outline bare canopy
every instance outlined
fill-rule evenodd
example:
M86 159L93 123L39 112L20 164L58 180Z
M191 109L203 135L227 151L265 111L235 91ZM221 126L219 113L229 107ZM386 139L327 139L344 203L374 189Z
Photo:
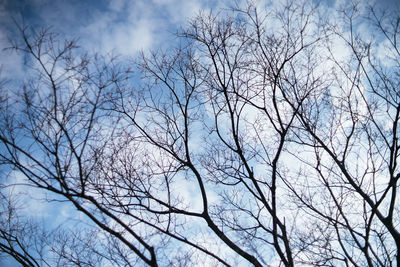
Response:
M398 129L400 114L400 81L399 12L384 13L376 8L360 4L343 6L340 10L297 0L281 4L237 6L228 10L200 14L178 33L179 45L166 51L144 53L133 62L109 55L89 55L74 41L65 41L48 30L33 31L26 27L19 27L22 38L15 41L12 50L25 55L30 78L20 83L1 83L0 108L0 161L3 176L0 202L0 252L11 256L24 266L132 266L145 264L152 266L296 266L396 266L400 264L399 156ZM16 205L16 196L6 190L15 175L23 177L24 183L47 192L59 201L71 203L85 218L80 227L62 227L51 231L24 215Z

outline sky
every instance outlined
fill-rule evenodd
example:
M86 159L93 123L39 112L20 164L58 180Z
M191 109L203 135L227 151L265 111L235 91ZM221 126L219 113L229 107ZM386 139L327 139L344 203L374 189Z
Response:
M137 1L117 0L92 0L88 1L72 0L0 0L0 62L2 78L17 79L24 77L23 59L21 55L3 49L10 47L10 40L14 40L19 38L15 23L28 26L36 30L50 27L52 32L59 33L66 38L79 38L79 44L86 50L91 53L97 52L103 54L111 52L128 57L133 57L142 50L165 48L174 42L175 37L174 33L201 9L208 9L222 4L222 2L187 0L141 0ZM48 203L44 200L51 197L36 189L20 186L12 189L14 194L24 195L19 200L19 205L24 206L25 215L46 223L46 228L53 228L64 222L71 223L79 215L71 205L64 204ZM23 176L13 173L8 175L9 183L23 182ZM0 266L5 267L18 266L16 262L11 259L0 260Z
M154 0L148 1L144 0L134 1L118 0L80 1L76 0L64 1L33 0L29 1L14 0L4 0L3 4L0 4L0 17L1 25L12 25L9 17L13 17L19 24L23 21L35 28L51 26L55 32L60 32L75 37L79 36L82 45L89 50L104 51L113 50L124 55L132 55L141 49L153 48L161 44L167 38L171 38L170 31L174 32L179 25L183 25L187 19L197 13L199 9L208 8L217 4L210 1L202 1L190 0L186 1L174 0ZM2 31L8 31L3 27Z
M4 62L12 63L2 70L3 74L8 72L13 75L17 73L23 74L20 65L21 58L4 51L4 47L9 47L9 40L16 38L15 20L19 25L28 25L35 29L51 27L52 32L61 33L68 38L79 38L79 44L90 52L98 52L102 53L113 52L120 55L131 56L142 50L165 48L174 42L176 30L185 25L188 19L193 17L201 10L217 9L231 5L235 1L223 0L110 0L89 0L85 1L75 0L0 0L0 55ZM391 6L400 4L400 0L376 0L376 4L389 10ZM322 3L331 5L339 0L321 0Z
M5 76L18 76L23 77L24 73L22 66L23 59L19 56L3 49L10 46L9 40L16 38L16 29L14 21L22 25L28 25L34 29L51 27L52 31L59 33L68 38L79 38L79 44L90 52L107 53L111 51L122 56L133 57L141 50L167 48L173 45L176 40L175 32L186 24L188 19L193 17L201 10L217 9L228 5L233 1L203 0L136 0L132 1L126 0L84 0L0 0L0 65ZM58 216L54 216L54 210L49 210L47 205L37 205L31 212L54 218L65 218L71 211L71 207L64 207ZM389 9L395 5L400 6L400 0L378 0L377 4L384 9ZM333 0L320 1L322 2L332 4ZM11 262L9 266L13 266Z
M19 74L24 75L21 65L22 57L2 50L10 46L9 41L18 38L15 22L21 25L29 25L32 29L51 28L52 32L60 33L66 38L79 38L79 44L90 53L97 52L103 54L111 52L124 56L135 56L139 51L164 47L173 42L177 29L185 24L188 18L194 16L198 11L222 5L222 1L207 0L203 1L189 0L185 1L179 0L137 0L133 1L121 0L90 0L86 1L72 0L0 0L0 55L4 62L8 62L7 67L3 66L2 71L6 76Z

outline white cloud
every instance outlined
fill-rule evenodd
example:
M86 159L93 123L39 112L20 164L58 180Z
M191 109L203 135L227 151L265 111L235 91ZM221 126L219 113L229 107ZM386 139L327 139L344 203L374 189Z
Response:
M0 59L1 57L0 66L0 77L3 78L10 79L23 76L22 63L22 57L16 53L11 52L11 50L7 49L11 46L9 37L10 31L8 30L6 25L12 23L11 19L6 9L4 4L0 4Z
M126 1L124 0L111 0L109 4L109 8L114 11L119 12L126 6Z
M168 14L168 18L171 22L183 24L187 19L196 15L203 6L201 5L202 1L188 0L189 1L173 0L154 0L155 3L166 9L166 10Z
M16 206L19 210L19 214L37 221L44 221L49 228L54 228L65 222L73 220L78 220L83 221L85 217L82 213L78 212L72 204L64 201L59 202L66 199L55 194L36 187L29 184L26 177L21 172L13 171L3 178L6 178L1 181L3 193L14 201Z
M114 51L118 54L134 56L140 50L146 50L154 47L161 42L162 37L159 33L166 30L169 22L160 16L160 11L148 3L140 1L127 3L121 0L116 0L109 4L109 10L104 11L96 10L93 16L87 24L79 27L79 32L85 47L95 51L107 52Z
M10 51L10 49L5 49L10 47L10 43L8 39L6 31L0 27L0 59L1 57L0 66L0 77L7 79L14 79L19 77L23 77L24 74L22 66L23 60L21 55Z

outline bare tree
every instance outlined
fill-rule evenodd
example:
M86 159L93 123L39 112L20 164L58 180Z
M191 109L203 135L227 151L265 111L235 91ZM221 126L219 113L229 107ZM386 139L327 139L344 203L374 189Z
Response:
M87 217L88 230L69 232L68 228L53 233L41 258L52 257L56 265L94 266L104 264L129 266L138 264L157 265L219 265L292 266L299 264L318 266L393 266L399 263L399 216L397 187L400 176L397 165L398 149L397 125L400 114L399 73L400 61L398 44L399 20L398 15L380 13L376 8L358 5L346 6L340 10L293 1L282 4L236 6L228 11L200 14L179 33L180 45L168 51L144 53L133 63L127 63L117 57L85 54L73 41L61 42L58 37L47 31L36 33L20 28L24 40L15 49L29 56L27 62L33 72L20 90L13 89L1 99L0 156L2 165L23 174L29 184L63 198ZM12 252L8 246L10 256L43 265L22 246ZM323 20L320 12L333 12L333 19ZM13 232L4 230L5 235L14 240ZM367 36L362 27L375 29Z
M332 78L328 88L321 94L309 99L298 115L301 125L296 132L296 141L308 148L306 158L304 152L296 155L308 168L307 177L291 188L305 210L312 216L321 227L320 235L327 243L315 242L309 236L305 249L316 255L322 251L325 257L318 257L323 264L330 258L342 261L347 265L380 266L393 266L399 263L399 232L398 195L397 191L399 175L397 166L398 160L397 128L399 116L399 100L398 85L399 53L398 43L399 19L397 14L380 12L372 7L363 10L359 4L342 9L342 25L329 25L332 36L344 49L345 57L338 55L332 43L328 44L328 61L332 63L330 74ZM373 29L373 34L360 31L360 24ZM311 180L317 190L309 190Z
M1 224L0 233L0 250L3 255L9 255L19 263L24 266L40 266L40 260L42 259L43 245L40 241L34 239L42 237L45 238L42 234L37 225L25 220L18 215L17 207L14 200L16 196L12 195L13 199L8 198L5 194L1 193L0 196L1 200L0 219ZM38 237L29 235L30 231L39 234Z

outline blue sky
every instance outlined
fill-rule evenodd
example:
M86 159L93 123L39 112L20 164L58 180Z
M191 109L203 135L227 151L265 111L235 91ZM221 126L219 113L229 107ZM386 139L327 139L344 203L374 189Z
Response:
M134 1L122 0L113 0L109 1L101 0L80 1L76 0L63 1L59 0L1 0L0 6L0 62L6 75L23 76L22 59L17 55L8 53L2 49L9 46L8 40L14 38L15 26L12 19L36 29L43 27L51 27L54 32L61 33L68 38L73 37L78 37L82 47L90 52L106 53L112 51L123 56L133 57L141 50L165 48L174 44L175 40L174 32L186 23L187 19L193 17L200 10L225 7L232 1L204 0L200 1L194 0L138 0ZM69 216L74 212L72 208L64 205L61 211L56 207L49 210L49 206L39 201L35 201L30 205L37 205L33 212L51 220L58 220ZM393 5L399 5L400 0L377 0L381 7L389 9ZM15 266L12 262L7 266ZM324 2L334 3L329 0ZM35 190L30 193L35 195Z
M3 49L11 46L9 41L19 37L14 21L36 29L51 27L51 31L62 34L62 38L79 38L79 44L86 50L102 54L112 52L127 57L133 57L141 50L166 48L173 43L175 38L173 34L179 27L184 25L188 18L193 16L201 9L205 9L222 4L222 2L187 0L189 1L172 0L132 1L120 0L104 1L106 0L86 1L72 0L68 1L50 0L2 0L0 4L0 64L2 68L2 77L18 80L24 76L23 60L22 56ZM30 187L18 187L13 189L13 193L22 195L19 204L25 207L24 214L38 221L44 221L47 228L53 228L61 223L74 225L79 215L71 205L66 204L46 203L45 198L54 198ZM0 261L0 267L17 266L16 262L10 259ZM10 183L22 181L22 177L18 175L10 175L1 179L8 178Z
M110 0L88 1L70 0L66 1L58 0L1 0L0 5L0 57L7 63L7 68L2 67L2 74L13 79L18 73L21 78L24 74L21 56L2 50L9 46L9 40L18 38L14 20L19 24L28 25L34 29L51 27L52 32L61 33L64 38L79 38L79 44L87 51L91 53L98 52L102 54L111 52L124 56L133 57L142 50L165 48L174 42L176 32L178 28L184 26L189 17L193 17L201 10L216 9L227 5L231 1L201 0L137 0L133 1L125 0Z
M0 47L6 46L6 39L11 35L10 30L15 29L12 17L19 23L24 23L34 28L51 27L56 32L60 32L72 37L79 37L83 46L90 51L113 51L125 55L133 55L141 49L157 48L171 43L174 37L170 32L175 32L177 28L184 25L188 18L193 17L199 10L223 8L235 1L221 0L185 0L136 0L132 1L124 0L89 0L85 1L73 0L1 0L0 5ZM375 3L389 10L392 5L399 5L400 0L380 0ZM320 2L332 4L335 0L323 0Z
M99 52L103 53L112 51L118 54L133 56L142 49L157 49L161 47L165 47L174 42L174 33L179 27L184 26L188 18L195 16L201 10L216 9L230 5L235 1L221 0L136 0L132 1L126 0L89 0L85 1L73 0L1 0L0 5L0 48L7 47L9 38L13 36L12 31L16 29L12 20L31 26L36 29L43 27L51 27L54 32L62 33L69 38L78 37L82 46L90 52ZM377 0L376 4L388 10L392 5L399 5L400 0ZM320 2L331 4L338 1L332 0L324 0ZM337 2L348 2L346 0Z
M10 25L10 15L19 22L23 21L34 28L51 26L55 32L61 32L74 37L79 37L86 48L101 51L114 49L117 53L131 55L141 49L154 48L164 42L165 38L171 38L170 31L174 32L177 26L184 24L187 18L192 16L201 9L216 5L210 1L199 1L191 0L187 1L171 0L134 1L118 0L107 1L103 0L97 1L50 1L46 0L18 1L6 0L0 8L2 25L6 24Z

